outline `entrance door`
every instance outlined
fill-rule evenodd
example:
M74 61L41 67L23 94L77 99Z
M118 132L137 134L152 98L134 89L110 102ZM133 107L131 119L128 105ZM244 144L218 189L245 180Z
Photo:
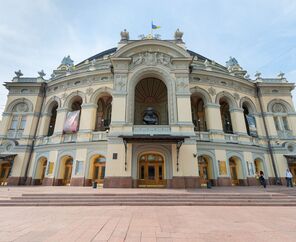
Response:
M140 155L139 166L139 178L138 183L139 187L161 187L165 186L166 182L164 178L164 162L163 157L157 154L150 154Z
M9 173L11 167L9 163L3 163L5 164L1 164L0 167L0 185L5 185L7 184L7 180Z
M292 177L294 185L296 185L296 164L289 164L289 168L293 176L293 179Z
M230 158L229 162L230 170L231 179L232 185L238 185L239 183L237 172L237 170L236 161L234 159Z
M206 159L202 156L200 156L199 158L198 156L199 172L199 176L201 181L201 185L203 185L207 184L209 178L208 177L208 163Z
M47 160L45 160L44 162L43 160L41 175L40 181L42 185L43 180L44 180L47 163Z
M99 184L103 184L105 175L105 162L94 162L94 169L93 180L97 182Z
M66 161L65 166L64 179L63 181L64 185L70 185L71 178L72 172L72 163L73 163L72 159L70 159Z

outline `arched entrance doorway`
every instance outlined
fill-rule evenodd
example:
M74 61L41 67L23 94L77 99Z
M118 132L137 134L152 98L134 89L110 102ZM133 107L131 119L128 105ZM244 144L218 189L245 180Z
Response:
M290 163L289 165L288 163L288 168L289 168L293 176L292 181L294 186L295 184L296 186L296 163Z
M233 156L229 158L229 170L230 172L231 184L235 186L236 185L243 185L244 183L243 179L244 180L245 179L243 170L242 166L242 162L240 158L236 156Z
M64 166L63 179L62 184L65 185L70 185L72 173L73 163L73 159L72 157L68 157L64 159Z
M11 166L10 162L5 162L1 164L0 165L0 185L7 185L7 179L9 175L11 167Z
M99 156L95 158L94 158L93 162L92 175L92 180L93 182L97 182L99 184L103 184L105 176L106 158L103 156Z
M34 184L37 185L43 184L42 183L43 181L45 176L47 164L47 158L45 157L41 157L38 161L37 167L35 175L35 179L33 180L35 180Z
M165 174L165 165L163 156L159 154L150 152L152 153L148 153L142 154L138 157L138 186L141 187L162 187L166 185Z
M199 172L200 182L201 186L206 186L208 182L212 182L213 178L214 180L213 172L212 161L210 157L203 155L201 156L199 156L198 159Z
M239 185L238 170L237 164L237 160L233 157L232 156L229 160L229 166L230 170L231 182L232 185Z
M263 162L262 160L257 158L257 159L254 160L255 169L255 173L259 175L260 171L263 171L265 174L264 169Z

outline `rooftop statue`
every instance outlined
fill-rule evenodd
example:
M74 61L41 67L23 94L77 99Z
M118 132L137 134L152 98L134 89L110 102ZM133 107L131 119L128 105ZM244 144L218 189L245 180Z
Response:
M42 71L38 72L40 78L43 78L46 74L45 75L44 70L40 70Z
M70 58L70 55L66 56L68 57L64 57L61 63L61 65L72 66L74 65L74 61Z
M227 60L226 65L227 69L228 67L237 66L239 65L237 60L233 57L230 56L228 62Z
M183 32L180 31L179 28L178 28L175 33L175 37L174 35L176 41L179 42L183 42L182 38L183 36Z
M121 41L128 41L129 39L129 32L125 29L123 29L125 30L120 33L121 37Z
M21 70L15 72L17 78L21 78L19 77L23 76L23 72L22 74Z

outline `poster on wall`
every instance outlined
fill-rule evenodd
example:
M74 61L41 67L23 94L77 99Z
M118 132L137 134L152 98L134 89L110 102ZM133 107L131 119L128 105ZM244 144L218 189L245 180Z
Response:
M79 122L80 110L76 111L68 112L67 115L64 125L63 132L66 133L70 133L77 132L79 127Z
M250 136L255 136L256 138L257 134L256 121L254 116L251 115L247 115L246 118L248 123L250 134Z

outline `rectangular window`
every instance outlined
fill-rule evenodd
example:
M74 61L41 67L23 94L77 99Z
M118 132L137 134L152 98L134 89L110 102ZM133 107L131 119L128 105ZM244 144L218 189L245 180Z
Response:
M280 127L278 117L274 117L274 121L275 125L277 131L281 130Z
M20 128L18 129L24 130L25 128L26 122L26 118L27 117L23 116L21 118Z
M289 127L287 117L284 117L282 118L283 122L284 130L289 130Z
M18 123L18 116L13 116L10 129L15 130L17 129Z

